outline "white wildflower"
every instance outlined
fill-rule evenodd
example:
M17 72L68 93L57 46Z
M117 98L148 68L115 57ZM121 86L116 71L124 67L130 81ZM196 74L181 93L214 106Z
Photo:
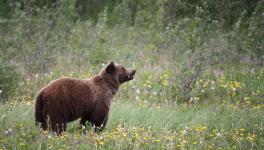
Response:
M189 101L191 103L195 100L191 97Z
M221 137L222 135L222 134L218 132L219 133L216 133L217 138L218 137Z
M136 91L137 94L140 94L140 90L138 88Z
M202 144L203 144L204 140L202 139L200 139L199 143Z
M182 133L184 136L187 132L187 130L183 130Z

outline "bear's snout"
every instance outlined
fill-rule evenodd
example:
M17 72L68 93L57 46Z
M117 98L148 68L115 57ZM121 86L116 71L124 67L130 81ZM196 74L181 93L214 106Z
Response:
M137 70L131 70L128 76L128 77L130 80L134 79L134 78L136 71Z

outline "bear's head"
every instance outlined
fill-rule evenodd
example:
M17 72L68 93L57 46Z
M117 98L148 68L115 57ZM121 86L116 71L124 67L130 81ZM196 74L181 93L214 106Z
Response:
M128 69L121 65L113 62L112 61L110 62L102 69L101 73L102 75L110 77L116 81L120 84L121 84L128 81L133 80L136 72L136 70L132 69Z

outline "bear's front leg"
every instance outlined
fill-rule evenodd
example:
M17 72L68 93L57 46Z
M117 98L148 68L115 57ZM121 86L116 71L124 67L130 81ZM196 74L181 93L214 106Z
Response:
M95 116L90 120L92 121L90 121L93 127L94 127L94 131L97 132L101 132L105 127L108 120L108 113L104 114L100 114L99 116Z
M94 123L93 125L95 126L95 130L94 128L95 132L100 132L104 129L108 119L108 115L106 115L103 120L99 120L99 121Z
M80 124L80 129L81 129L83 134L86 134L86 128L85 130L86 125L86 121L88 121L87 117L81 117Z
M105 128L108 118L108 116L105 116L105 119L103 120L93 122L92 124L94 128L95 133L96 132L100 132Z
M84 117L82 117L80 121L80 126L81 128L86 125L86 123L85 125L86 121L88 121L88 119Z

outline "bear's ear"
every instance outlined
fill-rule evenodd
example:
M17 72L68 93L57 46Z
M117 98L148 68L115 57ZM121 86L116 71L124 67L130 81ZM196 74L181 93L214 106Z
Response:
M110 61L106 67L106 69L105 69L107 73L112 74L115 72L115 65L113 61L111 61L111 63Z

